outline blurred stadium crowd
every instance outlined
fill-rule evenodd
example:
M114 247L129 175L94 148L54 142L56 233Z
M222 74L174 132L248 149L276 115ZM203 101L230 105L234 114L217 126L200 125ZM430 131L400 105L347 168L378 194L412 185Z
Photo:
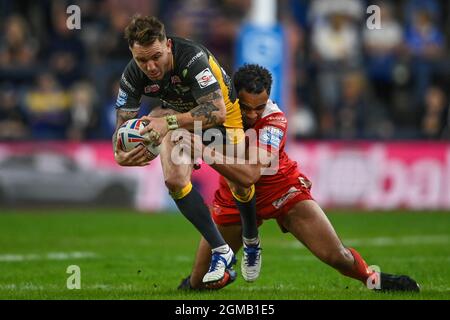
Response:
M287 55L290 61L289 74L290 81L288 110L292 135L300 139L449 139L450 71L450 5L448 1L424 0L380 1L340 0L280 0L278 18L284 24L289 48ZM124 29L133 14L156 15L166 24L168 34L194 39L207 46L230 74L234 67L234 54L235 42L240 26L247 20L252 0L246 0L126 0L76 0L68 2L58 0L28 1L0 0L0 140L29 140L52 139L79 141L110 138L115 126L115 103L120 75L131 56L123 36ZM366 23L367 17L366 9L372 3L381 7L381 30L368 30ZM68 4L77 4L81 9L81 30L69 30L66 25ZM154 103L146 100L145 105Z

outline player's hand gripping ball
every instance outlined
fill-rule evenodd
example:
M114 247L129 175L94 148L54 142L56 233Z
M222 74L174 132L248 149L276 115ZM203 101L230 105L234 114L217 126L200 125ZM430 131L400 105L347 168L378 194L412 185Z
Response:
M140 135L139 132L141 129L145 127L145 122L139 119L132 119L127 121L119 128L117 133L118 137L118 142L120 147L123 151L128 152L140 145L144 145L149 152L152 160L158 156L160 152L160 146L155 146L151 143L149 138L144 135Z

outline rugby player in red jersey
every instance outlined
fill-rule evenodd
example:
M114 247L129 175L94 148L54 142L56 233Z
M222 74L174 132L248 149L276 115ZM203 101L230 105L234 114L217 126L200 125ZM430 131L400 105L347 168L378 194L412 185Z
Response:
M417 282L405 275L393 275L371 270L361 256L355 249L344 246L324 212L311 196L311 183L306 176L301 173L296 162L291 160L285 152L287 129L287 120L276 104L269 99L272 79L269 71L259 65L245 65L238 70L234 77L234 83L240 103L245 129L253 128L257 135L257 142L254 147L264 149L273 156L278 155L278 171L271 175L261 175L263 167L259 162L250 167L231 164L211 164L222 175L231 176L245 184L255 183L257 216L259 225L266 219L276 219L283 232L289 232L308 248L315 256L344 275L359 280L373 289L407 291L420 291ZM220 176L220 185L215 194L211 214L225 240L236 253L242 246L242 231L239 212L234 204L232 195L225 180ZM205 240L201 239L191 275L182 281L178 289L204 289L205 285L202 282L203 275L208 271L211 249ZM235 272L230 271L222 282L205 287L211 289L220 289L235 280ZM248 251L245 256L249 265L256 264L260 256L258 251L244 247Z

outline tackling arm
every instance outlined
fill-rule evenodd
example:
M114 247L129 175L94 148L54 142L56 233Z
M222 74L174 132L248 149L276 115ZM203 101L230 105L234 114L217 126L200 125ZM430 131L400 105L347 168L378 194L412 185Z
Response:
M274 156L266 151L265 149L261 149L255 146L248 147L245 164L236 163L236 158L226 156L209 147L204 146L203 154L203 158L210 166L227 179L245 188L249 188L259 180L265 168L269 167L273 161ZM268 158L264 159L260 155L264 154ZM264 153L261 153L260 150L264 150Z

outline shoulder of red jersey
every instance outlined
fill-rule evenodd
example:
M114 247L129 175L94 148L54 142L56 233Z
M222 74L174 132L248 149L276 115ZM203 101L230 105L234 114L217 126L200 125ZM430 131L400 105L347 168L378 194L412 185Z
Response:
M259 143L265 145L272 147L279 148L282 144L287 128L287 120L284 114L274 102L269 100L262 115L261 119L257 122L255 127L258 131L259 139Z
M260 120L255 124L255 127L261 128L267 126L274 126L279 127L284 130L287 128L287 120L284 114L280 109L277 104L272 101L269 99L267 103L264 111L262 115Z

